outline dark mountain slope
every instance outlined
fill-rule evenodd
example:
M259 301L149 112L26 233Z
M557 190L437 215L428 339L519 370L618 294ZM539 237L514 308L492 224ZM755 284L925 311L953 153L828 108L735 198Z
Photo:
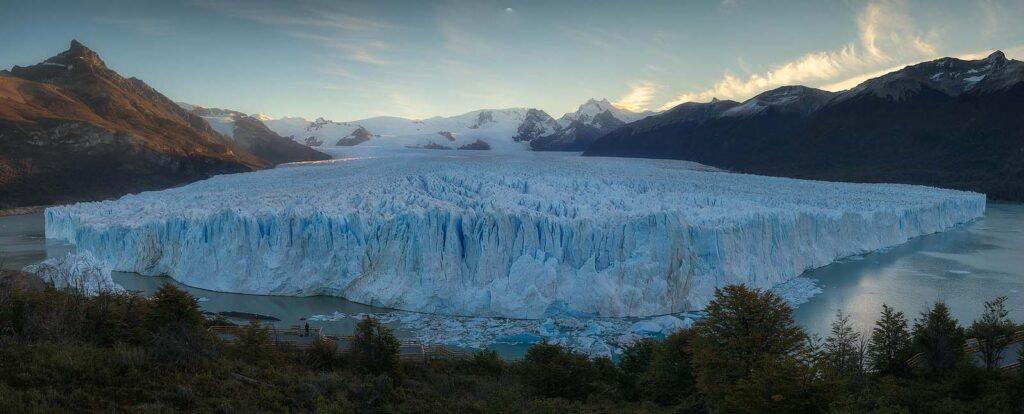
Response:
M0 72L0 207L59 203L115 197L128 193L163 188L206 178L216 174L251 171L271 165L215 131L200 117L186 111L138 79L122 77L107 67L97 54L73 40L69 49L39 64Z
M675 122L663 118L681 108L624 127L596 141L584 155L624 156L685 159L742 172L824 180L910 183L979 191L999 199L1024 200L1024 116L1024 63L1008 60L998 51L984 60L968 61L946 58L911 66L866 82L853 89L829 97L815 92L804 94L788 106L769 105L756 111L740 111L744 107L752 108L761 95L705 121ZM683 104L698 107L712 104Z
M192 106L192 113L201 117L227 120L230 124L231 130L228 137L240 147L273 165L292 162L328 160L330 156L287 138L282 137L270 129L260 120L241 112L216 108L206 108L198 106Z

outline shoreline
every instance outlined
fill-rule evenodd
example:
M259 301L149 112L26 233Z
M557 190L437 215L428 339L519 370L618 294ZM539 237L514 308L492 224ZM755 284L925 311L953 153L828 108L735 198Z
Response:
M49 205L39 205L37 206L16 207L5 209L0 209L0 217L3 217L28 214L44 211L48 207L52 207Z

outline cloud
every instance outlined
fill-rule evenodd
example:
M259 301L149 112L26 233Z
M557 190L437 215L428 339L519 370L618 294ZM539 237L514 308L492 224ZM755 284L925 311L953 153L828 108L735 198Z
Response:
M198 3L203 7L225 15L280 27L283 33L295 38L314 41L325 47L345 51L347 59L356 62L382 66L390 63L379 55L380 51L389 49L390 45L376 38L389 31L401 28L391 23L355 16L332 9L332 3L288 3L230 0L215 0Z
M131 31L148 35L163 36L180 35L168 21L153 18L143 17L133 17L117 18L101 17L95 19L96 22L105 25L114 25Z
M361 41L357 42L343 39L300 31L283 31L287 35L299 39L314 41L325 47L345 51L347 59L352 61L381 66L386 66L390 64L389 61L379 56L376 52L390 49L390 45L384 42L378 41Z
M630 91L612 104L620 108L635 112L641 112L648 109L648 105L653 98L658 87L654 82L645 81L631 85Z
M917 30L904 11L903 3L898 1L877 0L867 4L857 18L858 39L835 50L808 53L793 60L776 66L762 73L755 73L745 77L726 74L710 88L700 91L681 93L660 107L666 110L684 102L709 100L715 98L743 100L763 91L777 87L796 84L835 82L829 86L846 83L835 81L844 77L851 79L864 75L865 71L876 72L881 67L890 66L897 62L934 56L936 48L931 40Z

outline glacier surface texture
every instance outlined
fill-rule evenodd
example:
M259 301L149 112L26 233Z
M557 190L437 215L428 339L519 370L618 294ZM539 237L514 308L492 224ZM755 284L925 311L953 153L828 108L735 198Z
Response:
M45 213L47 237L65 239L116 270L171 277L190 286L219 291L282 295L332 295L371 305L439 314L536 318L558 313L616 317L661 315L703 308L716 287L738 283L767 289L839 258L899 244L913 237L938 232L982 216L986 201L982 194L907 185L829 183L728 173L681 161L578 157L542 154L444 154L423 150L392 156L354 156L251 173L219 176L179 188L126 196L118 200L48 208Z

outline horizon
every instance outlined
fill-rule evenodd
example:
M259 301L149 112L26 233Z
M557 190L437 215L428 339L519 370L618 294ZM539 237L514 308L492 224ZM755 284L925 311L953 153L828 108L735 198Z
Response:
M715 98L742 101L764 91L787 85L803 85L837 92L904 66L948 56L977 60L998 49L1014 60L1024 56L1024 29L1009 18L1024 13L1024 3L1009 1L951 2L938 9L921 0L808 3L782 9L769 4L732 0L684 4L648 3L649 7L591 3L566 3L545 6L537 2L337 4L311 1L289 3L217 1L189 1L121 7L117 1L85 5L60 1L49 5L15 1L0 16L0 34L12 45L0 51L0 68L33 65L64 50L73 38L99 53L109 67L127 77L137 77L175 101L269 116L350 121L381 116L421 119L458 115L482 109L538 108L557 118L590 99L606 99L621 108L635 111L662 110L687 101L705 102Z

